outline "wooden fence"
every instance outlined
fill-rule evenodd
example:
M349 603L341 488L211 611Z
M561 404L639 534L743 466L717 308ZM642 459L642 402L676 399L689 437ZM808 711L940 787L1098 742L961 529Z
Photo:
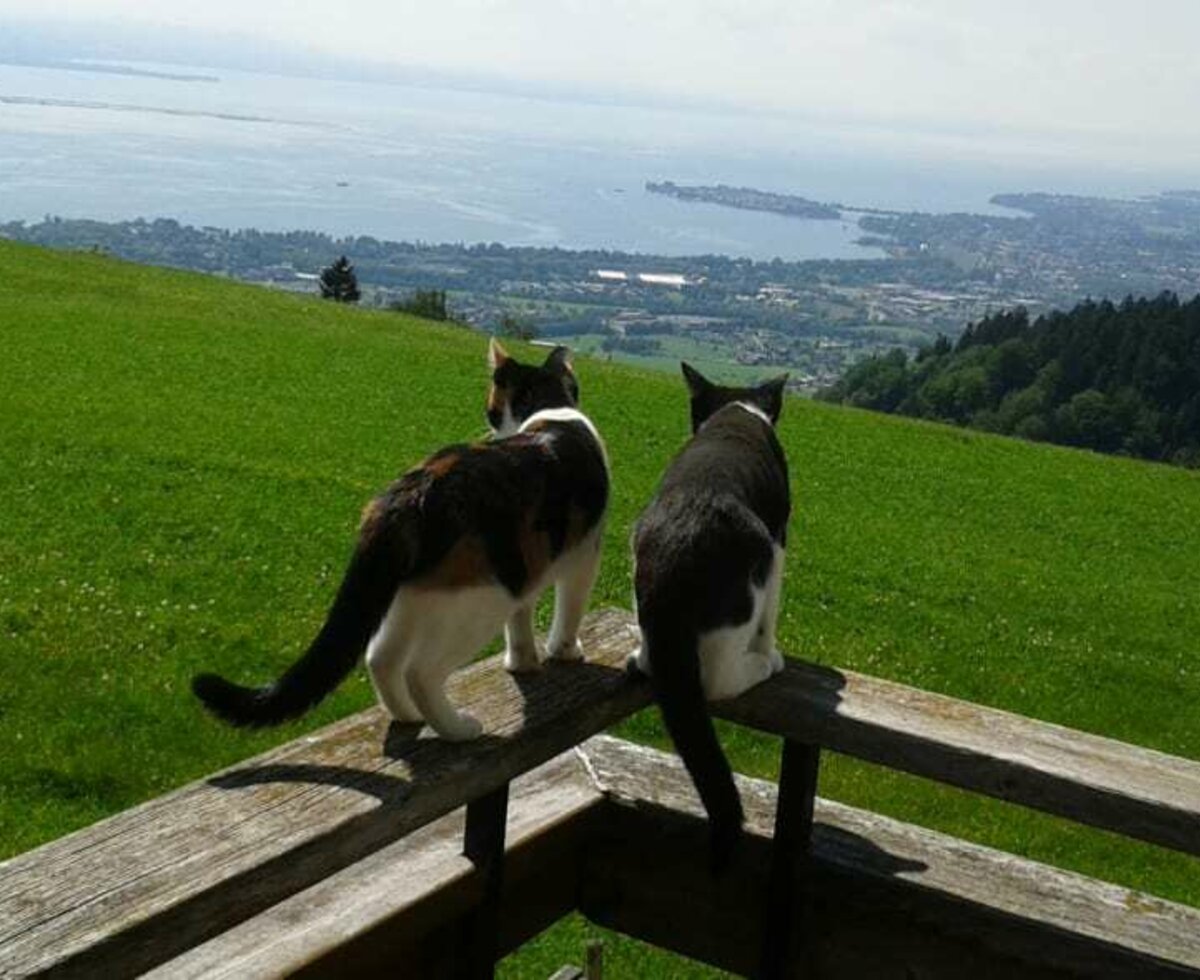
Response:
M868 677L794 661L770 683L713 708L723 718L783 737L780 784L741 779L749 833L734 868L717 882L707 872L707 830L689 781L674 756L598 734L651 702L648 684L627 677L622 667L637 638L629 613L608 610L589 616L584 635L588 664L553 664L535 677L511 677L493 657L455 675L449 695L484 721L485 735L469 745L449 745L412 726L390 725L378 709L368 710L223 772L0 864L0 975L69 977L490 976L494 961L573 910L627 934L748 976L862 977L1200 977L1200 911L815 797L821 750L836 751L1182 852L1200 870L1200 764Z

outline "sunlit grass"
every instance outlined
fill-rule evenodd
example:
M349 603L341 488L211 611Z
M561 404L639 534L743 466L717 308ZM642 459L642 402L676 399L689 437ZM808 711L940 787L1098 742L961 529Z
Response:
M601 349L605 337L597 333L554 338L575 350L606 361L678 375L680 360L687 361L712 380L728 384L752 384L784 372L787 368L779 368L740 364L732 360L737 350L735 343L725 344L683 336L662 336L653 338L659 342L659 347L653 354L639 354L621 350L610 352Z
M201 277L0 243L0 828L0 857L34 846L370 703L369 686L360 672L303 724L259 734L228 730L204 716L188 692L188 677L201 666L250 680L273 675L303 647L325 614L365 498L437 445L482 433L485 339L477 334ZM1186 756L1200 759L1200 603L1200 484L1195 473L790 400L780 430L790 458L795 502L780 643L790 652ZM1200 863L845 760L830 759L821 773L824 794L1200 906ZM616 490L596 603L629 604L628 536L631 525L687 431L686 393L677 378L584 358L578 364L585 404L608 441ZM778 762L773 740L725 726L731 758L745 772L771 777ZM536 962L577 960L583 925L575 920L543 940ZM621 727L625 734L662 745L657 718L649 711Z

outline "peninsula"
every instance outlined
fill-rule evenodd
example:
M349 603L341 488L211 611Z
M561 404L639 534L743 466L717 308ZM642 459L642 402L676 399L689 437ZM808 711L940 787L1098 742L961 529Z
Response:
M734 187L723 184L686 186L678 185L671 181L646 182L645 188L648 192L673 197L682 201L707 203L744 210L761 211L814 220L838 220L842 217L840 209L834 205L817 202L797 195L783 194L745 187Z

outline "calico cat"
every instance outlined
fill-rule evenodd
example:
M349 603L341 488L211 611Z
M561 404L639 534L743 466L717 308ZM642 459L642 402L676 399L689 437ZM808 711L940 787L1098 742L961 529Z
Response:
M241 687L212 674L196 676L192 689L212 712L234 725L271 726L301 715L334 689L353 668L363 652L380 703L397 721L425 721L445 740L470 740L482 731L478 720L454 709L442 690L449 673L468 662L505 625L507 642L505 665L511 671L536 670L540 665L531 622L537 599L549 584L557 586L554 619L548 643L548 656L562 660L582 659L577 632L597 571L610 482L606 453L595 427L577 408L579 390L565 348L555 348L540 367L520 364L493 339L488 347L492 378L486 414L498 437L481 443L445 447L405 474L365 507L355 550L324 625L303 656L274 683L260 688Z
M786 458L773 429L781 411L786 375L751 389L715 386L685 363L681 367L691 394L692 438L668 467L656 497L640 517L634 531L635 600L643 644L630 660L630 669L649 675L667 728L695 784L711 821L713 868L724 867L740 835L744 816L740 799L704 701L735 697L784 667L775 643L790 497Z

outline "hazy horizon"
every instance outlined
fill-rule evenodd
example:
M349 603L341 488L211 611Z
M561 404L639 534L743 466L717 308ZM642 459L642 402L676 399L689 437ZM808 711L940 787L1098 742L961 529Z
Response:
M1135 15L1108 0L1061 2L1049 10L1021 0L1003 12L938 0L905 3L853 0L735 5L716 0L696 6L631 0L606 6L603 17L578 4L451 1L436 10L356 0L329 18L326 8L265 3L235 8L226 0L173 10L116 0L67 0L33 19L24 5L0 0L0 61L26 63L57 59L140 61L378 81L554 100L676 109L685 130L688 111L735 115L761 122L763 143L783 143L818 132L861 153L883 145L896 154L954 161L1019 160L1034 164L1181 178L1200 168L1200 132L1186 124L1200 89L1200 65L1191 56L1189 39L1200 26L1200 9L1174 0L1153 0ZM664 140L687 138L667 131Z

